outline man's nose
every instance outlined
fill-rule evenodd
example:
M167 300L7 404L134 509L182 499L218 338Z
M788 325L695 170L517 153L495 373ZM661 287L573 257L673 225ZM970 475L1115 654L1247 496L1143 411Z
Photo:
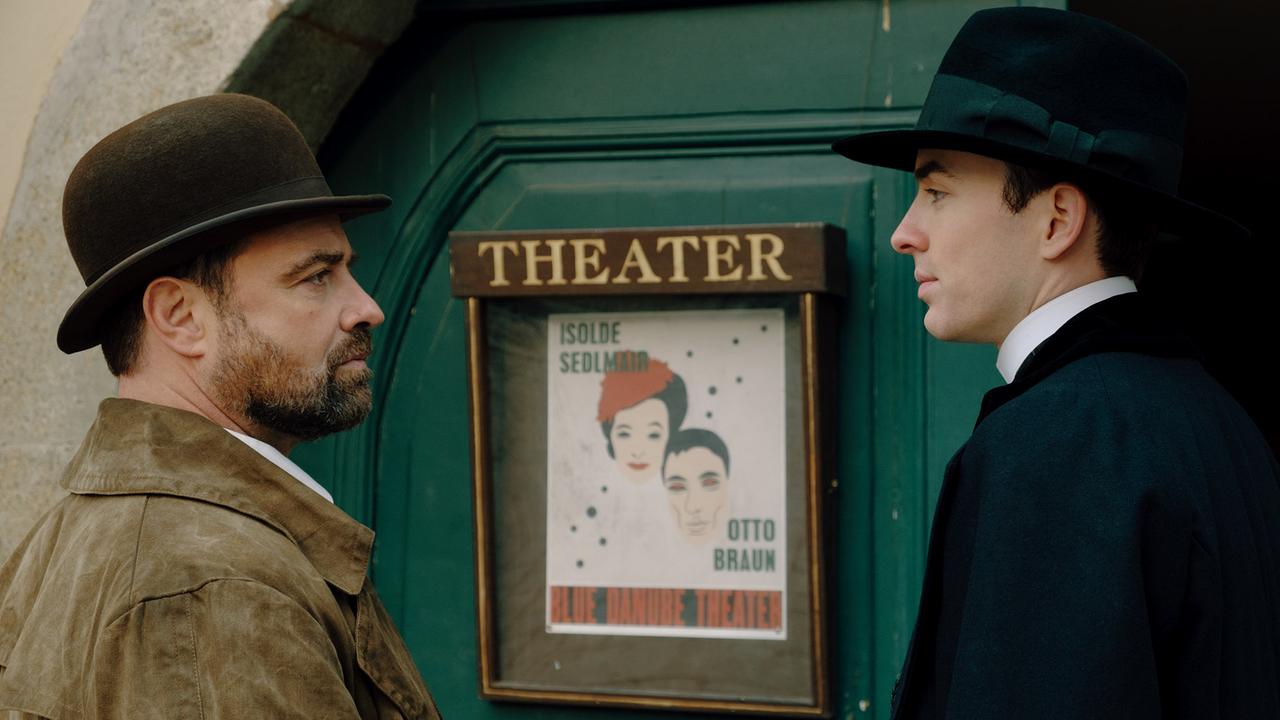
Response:
M353 279L352 285L354 296L350 299L342 320L342 330L349 332L359 326L376 327L384 322L385 316L377 302Z
M927 237L916 221L913 204L895 230L891 237L891 246L897 252L903 254L910 254L914 252L922 252L928 249L928 242Z

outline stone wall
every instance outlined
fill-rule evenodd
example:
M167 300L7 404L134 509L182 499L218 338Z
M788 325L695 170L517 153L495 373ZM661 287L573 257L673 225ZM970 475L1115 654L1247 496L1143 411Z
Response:
M0 229L4 224L22 167L23 156L33 123L62 53L69 43L89 5L91 0L5 0L0 6L0 81Z
M275 102L297 119L313 145L318 144L382 50L394 40L413 15L414 0L285 1L269 0L93 0L62 55L32 126L16 187L0 239L0 394L7 406L0 437L0 557L6 558L36 519L62 495L56 480L92 420L99 400L115 393L115 385L96 349L67 357L57 350L54 337L63 313L84 286L65 247L60 218L61 192L67 176L79 157L101 137L146 112L185 98L228 89L256 94Z

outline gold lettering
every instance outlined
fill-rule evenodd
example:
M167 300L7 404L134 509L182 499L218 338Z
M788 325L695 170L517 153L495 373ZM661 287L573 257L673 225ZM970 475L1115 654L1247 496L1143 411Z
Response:
M784 281L792 280L792 276L786 273L778 260L784 251L784 241L777 235L766 233L747 234L746 238L750 244L751 272L746 279L750 281L755 281L768 279L763 270L763 265L767 263L772 273L776 279ZM767 241L771 248L769 252L762 252L763 244Z
M608 282L608 269L601 271L594 275L588 275L588 265L591 271L599 270L602 255L605 248L604 240L600 238L589 238L587 239L574 239L568 240L573 249L575 271L571 284L577 285L590 284L604 284Z
M739 238L735 235L712 235L702 237L707 246L707 274L704 279L709 282L716 282L737 281L742 279L742 266L733 264L733 253L741 248ZM727 272L722 272L722 263L726 265ZM725 246L722 250L721 244Z
M673 274L667 281L674 283L690 282L685 270L685 257L684 253L686 246L696 250L699 244L699 238L695 236L673 236L671 237L658 237L657 242L657 249L660 253L668 247L672 247L673 269Z
M638 238L633 238L624 262L617 275L611 281L616 284L627 284L631 282L627 275L629 269L633 267L639 269L640 275L636 283L643 284L661 283L661 278L654 273L641 244Z
M478 248L478 256L482 258L486 251L493 250L494 275L488 284L492 287L505 286L512 284L506 279L505 270L505 257L502 251L509 250L513 255L518 253L518 247L516 241L480 241Z
M551 279L547 281L546 285L567 285L563 271L563 257L562 250L565 243L563 239L541 240L524 240L520 243L524 248L526 264L526 273L523 285L540 286L544 284L538 276L537 264L543 262L551 263ZM544 242L550 251L548 255L537 255L537 247Z

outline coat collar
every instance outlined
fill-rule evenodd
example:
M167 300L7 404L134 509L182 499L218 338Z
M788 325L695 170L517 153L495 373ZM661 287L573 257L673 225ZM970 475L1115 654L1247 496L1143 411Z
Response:
M1122 276L1114 276L1088 283L1056 297L1031 312L1013 328L1000 346L997 359L997 368L1006 383L1012 382L1021 366L1034 350L1063 326L1073 317L1094 304L1124 293L1136 292L1136 286L1132 279Z
M86 495L161 494L189 498L233 509L261 520L290 537L326 581L353 596L364 584L374 533L206 418L183 410L126 399L110 398L100 404L98 414L82 445L60 480L63 487L72 493Z
M999 407L1017 397L1054 372L1072 362L1090 355L1111 352L1126 352L1161 357L1182 357L1200 359L1201 354L1192 341L1155 313L1140 293L1130 293L1116 296L1090 306L1065 323L1060 329L1035 348L1022 364L1012 382L989 391L984 397L975 427Z

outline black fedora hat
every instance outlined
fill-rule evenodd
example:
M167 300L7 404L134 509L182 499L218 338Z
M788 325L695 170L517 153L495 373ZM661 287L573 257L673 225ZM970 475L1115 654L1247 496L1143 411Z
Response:
M63 224L68 246L87 287L67 310L58 331L57 344L62 351L72 353L98 345L101 317L145 282L227 240L227 233L211 232L237 223L333 214L345 219L388 208L391 199L384 195L334 196L301 133L288 117L268 102L246 95L220 94L187 100L156 110L106 136L84 155L70 174L63 196Z
M1178 197L1188 92L1186 77L1173 61L1138 37L1101 20L1080 13L1040 8L1016 7L978 11L965 23L943 58L914 129L866 133L839 140L831 147L842 155L862 163L911 171L920 148L961 150L1037 168L1060 171L1064 178L1119 194L1134 205L1146 209L1161 230L1171 233L1224 233L1247 236L1248 231L1233 220Z

